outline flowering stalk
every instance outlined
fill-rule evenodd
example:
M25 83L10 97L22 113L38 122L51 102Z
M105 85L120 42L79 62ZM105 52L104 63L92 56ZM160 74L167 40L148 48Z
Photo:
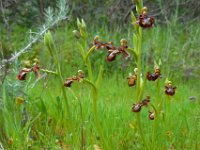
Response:
M86 25L83 19L80 21L78 18L77 20L77 25L79 29L79 31L75 30L76 33L80 33L79 34L83 43L78 43L78 46L84 61L87 67L88 77L89 75L89 80L85 79L83 79L83 82L89 84L92 88L91 87L92 95L92 101L93 99L92 108L94 118L94 122L98 133L99 133L100 137L101 140L102 138L102 144L103 142L104 149L109 150L111 149L109 144L108 143L105 139L105 137L103 133L102 127L101 127L97 112L97 87L102 74L102 67L100 67L100 69L96 83L95 85L94 80L91 63L89 59L89 56L95 49L96 48L95 45L91 47L88 51L85 50L87 46L87 38Z
M137 20L133 13L132 14L132 19L136 33L133 38L134 46L134 53L136 53L137 57L137 95L136 100L137 98L137 103L139 103L141 99L141 97L144 87L144 83L141 82L141 55L142 39L142 27L141 27L136 24ZM146 148L147 150L148 148L145 137L143 133L143 129L142 129L140 113L137 113L137 121L138 127L140 134L141 137L144 144ZM140 16L142 9L143 4L142 0L138 0L137 4L136 9L138 16Z
M95 48L95 46L92 46L89 50L85 57L85 59L84 59L87 66L87 67L89 78L93 83L94 81L92 70L91 63L89 59L88 60L89 55Z
M152 140L152 144L153 148L151 149L155 149L156 142L155 144L156 140L157 142L156 138L156 133L158 125L158 112L154 106L152 104L151 106L153 107L155 114L154 124L153 129ZM158 101L160 98L160 79L158 78L156 82L156 94L157 92L156 98L156 102L155 100L156 104L157 105L158 105Z
M93 113L95 124L96 127L101 139L102 139L103 144L105 149L108 150L110 150L109 146L106 140L105 141L105 137L103 133L102 128L100 124L100 123L97 112L97 86L93 83L94 81L92 80L94 80L92 71L91 64L88 58L88 57L90 53L91 50L92 52L95 48L95 46L93 46L88 52L85 56L86 56L85 59L84 59L87 66L89 78L89 80L84 79L83 81L88 84L91 85L92 89L91 88L92 92L92 98L93 102L92 107ZM99 83L101 71L103 69L100 69L98 78L96 83L98 84Z
M52 57L56 67L56 73L58 77L60 86L61 86L62 91L66 106L66 108L68 119L68 126L70 132L72 128L72 118L69 105L65 89L63 85L63 78L61 72L58 56L58 51L56 49L55 44L52 37L51 33L49 31L45 34L44 38L44 42L50 53Z

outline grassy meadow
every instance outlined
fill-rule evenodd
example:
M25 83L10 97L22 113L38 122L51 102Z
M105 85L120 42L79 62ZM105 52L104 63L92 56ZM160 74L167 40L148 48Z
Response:
M200 51L200 28L198 22L192 22L185 25L172 20L168 25L161 25L157 24L153 27L149 29L143 29L139 27L134 28L131 21L129 25L124 28L120 27L114 27L90 25L85 19L86 27L82 27L72 23L68 23L61 26L55 27L43 36L41 40L33 44L31 48L21 55L1 71L0 96L0 150L9 149L23 150L27 149L34 150L40 149L65 150L77 149L86 150L133 150L137 149L158 150L196 150L200 149L200 104L199 81L200 65L199 61ZM106 50L92 49L94 38L97 34L102 41L112 41L116 46L120 46L120 40L124 38L128 41L128 47L132 48L138 52L136 57L131 53L130 57L126 59L121 55L117 55L115 60L111 62L106 60ZM6 49L19 49L25 45L28 41L29 35L25 29L17 28L12 31L11 43L1 43ZM27 73L26 80L18 80L16 77L22 68L28 68L32 67L34 63L40 66L39 72L40 76L36 79L34 73ZM146 76L147 71L154 72L155 62L159 63L159 67L161 71L161 77L154 81L147 81ZM84 78L73 82L71 87L64 87L65 78L76 76L78 70L84 71ZM138 68L139 74L143 74L135 80L141 82L132 87L129 87L127 78L130 73L134 74L134 68ZM137 104L145 98L150 95L150 104L141 108L140 112L132 112L133 104ZM177 86L174 96L168 96L164 91L166 85L168 80L172 81L173 86ZM84 33L82 37L76 38L73 33L74 29ZM154 112L154 120L149 120L149 111ZM2 35L6 36L6 32L2 30ZM7 59L11 56L5 53ZM87 54L90 48L91 53Z

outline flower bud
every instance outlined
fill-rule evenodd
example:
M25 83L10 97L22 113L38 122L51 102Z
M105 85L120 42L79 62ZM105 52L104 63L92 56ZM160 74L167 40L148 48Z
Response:
M128 42L127 41L126 39L122 39L120 40L121 46L126 46Z
M11 145L13 144L13 138L10 137L8 140L8 144Z
M29 67L31 66L30 60L25 60L22 62L24 66Z
M135 75L131 75L126 79L128 79L128 83L129 87L136 85L137 76Z
M134 71L136 75L138 72L138 68L135 68Z
M74 30L72 31L74 35L78 40L81 36L80 33L78 30Z
M51 56L55 56L53 55L54 53L54 48L53 43L53 39L50 31L48 31L44 36L44 41L45 47L46 45L51 55Z
M145 6L144 6L141 11L142 14L145 15L147 14L148 8Z
M18 105L25 103L23 102L25 102L24 98L20 97L17 97L15 101L17 106Z
M82 28L85 29L86 28L86 24L84 20L82 18Z
M77 25L79 29L82 28L82 25L78 17L77 20Z

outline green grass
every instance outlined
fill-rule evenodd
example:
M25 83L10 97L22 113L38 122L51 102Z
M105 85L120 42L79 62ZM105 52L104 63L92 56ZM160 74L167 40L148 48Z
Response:
M74 83L71 88L79 100L74 98L70 90L66 88L67 95L72 115L73 134L69 133L67 128L68 118L64 101L58 79L53 75L49 75L34 85L35 80L33 76L28 76L26 82L16 81L15 77L18 72L20 61L36 57L40 58L41 68L54 70L54 66L47 50L42 43L37 43L29 53L25 54L11 66L11 70L5 81L1 86L0 103L0 141L5 149L40 149L44 148L49 149L80 149L81 145L81 138L83 138L84 148L89 150L94 148L94 143L102 147L101 139L96 129L92 112L92 94L90 91L90 87L82 83ZM198 25L192 24L186 28L179 25L166 27L162 26L158 26L150 30L143 30L144 36L142 51L142 71L144 77L147 70L153 70L153 61L161 59L162 63L161 67L162 75L160 86L160 94L158 95L155 82L147 82L145 91L142 97L143 100L147 95L151 96L151 103L159 110L157 120L151 121L147 118L150 107L144 108L140 111L141 126L149 149L200 149L200 115L199 86L197 73L199 72L198 66L199 60L198 58L199 38L198 34L200 30ZM111 149L125 149L146 149L138 131L137 113L131 112L132 103L136 103L136 87L128 88L126 76L136 67L132 60L127 61L127 68L122 68L120 62L120 58L111 63L105 61L105 53L101 51L94 51L90 56L95 79L97 76L100 65L104 66L104 73L98 89L98 94L97 111L101 126L106 140L112 141ZM72 34L72 28L67 27L65 28L57 29L54 35L56 46L58 47L62 73L64 78L72 76L80 69L86 71L86 78L88 78L87 70L76 45L76 41ZM105 28L98 30L92 26L87 44L92 43L94 36L98 34L106 41L111 39L117 45L121 38L127 38L132 48L132 35L133 31L130 27L125 31L121 31L114 33ZM164 93L164 82L167 77L172 80L177 89L175 96L169 98ZM25 98L26 102L17 106L15 101L16 97L21 97ZM194 101L189 100L189 96L193 96L197 99ZM81 114L80 103L81 103L83 118L81 118ZM192 69L188 76L187 69ZM14 141L9 145L9 139ZM163 107L159 105L162 101ZM83 135L80 134L83 129Z
M81 123L79 102L75 100L66 88L73 116L73 121L74 133L73 138L67 134L66 124L67 118L64 103L60 96L60 89L56 83L57 82L48 81L46 90L41 94L43 87L42 82L29 91L29 95L26 97L27 103L20 106L16 106L14 99L4 96L6 105L2 111L1 116L5 118L1 122L1 129L5 130L6 138L1 133L1 140L6 148L27 148L30 144L32 149L47 148L56 149L60 149L56 141L61 140L63 144L70 145L71 148L79 149L80 145L81 131L80 133ZM152 141L155 120L151 122L148 118L148 112L149 108L145 108L140 112L142 120L141 125L149 147L156 149L166 149L173 147L176 149L199 149L199 134L200 130L199 117L199 101L197 100L193 102L189 100L189 96L199 96L198 92L193 91L192 94L190 90L194 85L182 85L181 83L177 83L177 87L178 87L176 95L169 99L162 91L161 94L160 99L155 99L155 83L147 83L148 90L146 91L144 95L150 95L152 104L160 103L162 100L165 101L166 109L164 113L165 118L164 121L160 113L157 121L158 125L155 130L155 138L154 145L152 145ZM143 145L137 130L136 114L131 112L132 103L135 102L135 96L136 92L128 87L126 83L126 79L121 78L116 82L116 78L115 76L111 78L104 78L101 83L98 94L98 113L101 123L102 128L107 137L112 140L114 146L113 149L143 149ZM83 110L83 123L85 147L87 149L93 149L93 144L99 144L98 135L93 124L93 118L91 112L91 95L87 86L83 85L74 84L72 88L81 102ZM7 144L7 138L12 137L13 141L12 147ZM22 110L24 106L28 114L24 115ZM27 117L26 124L23 126L23 120L25 116Z

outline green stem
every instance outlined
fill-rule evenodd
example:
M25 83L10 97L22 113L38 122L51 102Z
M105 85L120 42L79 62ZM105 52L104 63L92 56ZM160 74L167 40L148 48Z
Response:
M91 52L95 50L95 46L92 46L87 52L87 54L85 51L83 47L84 46L86 49L87 45L86 39L84 39L83 46L82 47L79 43L79 48L83 58L86 64L89 77L89 80L85 79L83 79L83 81L91 85L92 87L92 95L93 103L92 107L94 119L95 125L97 129L98 134L99 132L100 137L102 140L104 147L106 150L110 150L109 146L106 140L105 139L102 128L101 127L97 112L97 89L95 84L94 83L94 79L92 69L91 63L89 59L89 54L90 56Z
M44 42L48 49L52 57L56 67L56 72L59 80L59 84L60 84L64 99L66 105L66 109L68 117L69 118L67 124L68 122L68 126L70 132L72 128L71 123L72 125L72 117L70 111L70 109L66 93L65 88L63 85L63 80L61 72L59 60L58 56L58 52L57 50L51 34L50 31L46 33L44 37Z
M39 70L48 74L51 74L58 75L57 72L56 72L49 70L41 69Z
M141 87L140 83L141 85L141 76L140 78L141 72L141 54L142 38L142 28L140 27L139 29L137 43L137 55L138 53L137 66L138 70L137 75L137 102L140 102L140 97L141 99L140 95L142 95ZM142 140L146 148L148 149L148 148L143 132L142 126L141 124L140 113L138 113L137 117L138 127Z
M140 27L139 29L137 41L137 55L138 53L137 66L138 69L137 74L137 102L141 101L140 100L139 97L140 99L141 85L141 53L142 39L142 28Z
M94 119L95 125L100 136L101 141L102 140L104 147L105 150L109 150L111 149L106 140L105 139L102 128L100 124L100 123L97 112L97 89L95 85L95 84L90 81L86 79L83 79L84 82L88 84L92 87L92 97L93 103L92 107Z
M156 138L156 134L158 123L158 113L155 108L154 106L153 106L155 114L154 125L152 138L152 142L153 150L155 148L156 144L155 142L157 141ZM160 97L160 79L157 79L156 83L157 93L155 102L158 107L158 101Z
M91 63L89 59L89 56L91 53L95 48L95 46L94 46L90 48L87 54L86 54L84 59L87 66L88 73L90 81L94 82L94 80L92 70Z
M136 46L137 52L137 56L138 54L137 61L137 69L138 67L137 74L137 102L140 102L142 93L140 92L143 92L141 88L141 75L140 77L141 73L141 54L142 38L142 29L140 26L137 31L137 39L135 44L137 47ZM143 129L141 124L140 113L138 113L137 116L138 127L140 135L144 144L146 148L147 150L148 148L147 144L145 138L145 137L143 133ZM137 11L138 15L140 14L141 8L143 4L142 0L139 0L137 6Z
M92 81L94 81L92 70L91 64L89 60L87 58L86 62L88 73L90 81L94 82Z
M59 83L60 84L63 95L65 101L66 109L68 117L68 123L69 121L68 125L69 127L69 131L73 130L72 129L72 125L71 127L72 122L70 109L69 109L70 107L69 106L68 99L66 94L65 87L63 85L64 82L63 79L61 72L60 65L58 59L58 55L57 55L53 58L55 58L54 61L56 65L56 71L58 75Z
M83 111L82 104L79 98L75 95L74 91L70 88L68 88L69 90L72 94L75 100L77 100L79 103L80 111L81 125L81 145L80 149L83 150L84 150L85 143L84 136L84 126Z

